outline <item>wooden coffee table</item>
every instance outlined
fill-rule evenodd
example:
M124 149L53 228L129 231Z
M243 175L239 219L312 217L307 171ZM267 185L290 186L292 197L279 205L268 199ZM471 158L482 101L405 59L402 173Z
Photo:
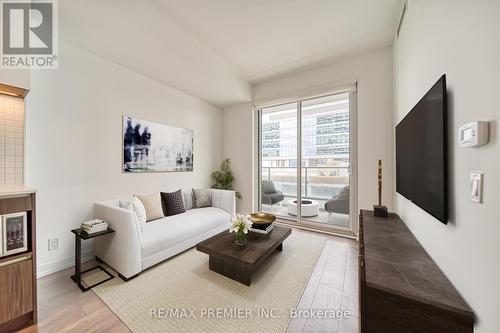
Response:
M229 231L222 232L196 245L197 250L209 255L209 269L239 282L248 286L251 284L252 275L271 253L272 254L275 250L282 251L283 247L282 243L291 233L291 228L276 226L268 235L252 232L247 235L248 243L245 248L239 249L233 244L234 240L234 234L230 234Z

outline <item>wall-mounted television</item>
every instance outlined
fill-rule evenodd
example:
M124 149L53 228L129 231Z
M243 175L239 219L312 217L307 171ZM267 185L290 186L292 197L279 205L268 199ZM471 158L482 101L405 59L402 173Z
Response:
M397 192L446 225L448 218L447 145L447 108L446 77L444 74L401 121L396 127L396 186Z

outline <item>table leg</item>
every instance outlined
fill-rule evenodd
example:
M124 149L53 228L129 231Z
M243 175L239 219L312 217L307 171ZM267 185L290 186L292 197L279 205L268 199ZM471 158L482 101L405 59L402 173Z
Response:
M75 261L75 274L77 278L78 284L82 283L81 282L81 239L78 235L76 238L76 242Z
M282 251L283 249L283 243L280 243L278 247L275 249L278 251Z
M81 239L77 234L75 237L75 273L76 274L71 277L74 282L77 283L78 287L83 290L84 288L82 284L81 283Z

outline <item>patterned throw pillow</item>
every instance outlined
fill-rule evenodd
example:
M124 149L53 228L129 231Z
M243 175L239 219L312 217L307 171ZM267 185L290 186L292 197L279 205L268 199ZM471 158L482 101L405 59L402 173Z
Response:
M170 193L164 192L160 192L163 203L163 212L165 216L170 216L183 213L185 212L185 209L183 201L183 195L180 189L176 191Z
M158 219L164 217L163 212L160 194L158 193L151 195L135 195L141 201L144 206L146 213L146 222Z
M209 190L193 189L194 204L195 208L210 207L211 205L211 193Z

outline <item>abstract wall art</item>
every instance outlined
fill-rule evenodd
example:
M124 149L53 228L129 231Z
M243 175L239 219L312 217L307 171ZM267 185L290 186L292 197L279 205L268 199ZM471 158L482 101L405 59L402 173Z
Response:
M175 127L134 118L127 116L123 116L123 172L128 173L162 172L183 171L193 171L193 130L189 129Z

